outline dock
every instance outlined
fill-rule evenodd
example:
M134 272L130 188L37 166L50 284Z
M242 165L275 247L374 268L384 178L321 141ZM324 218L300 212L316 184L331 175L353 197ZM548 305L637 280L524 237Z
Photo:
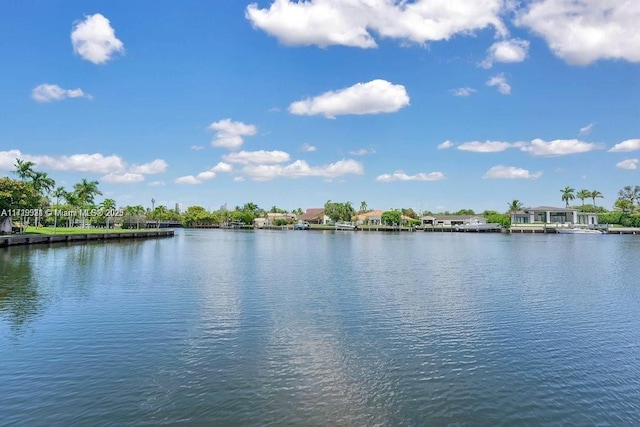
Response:
M143 231L119 232L91 233L53 234L35 234L13 235L0 236L0 247L6 247L18 245L44 244L61 243L78 243L92 241L121 240L124 239L142 239L149 238L170 237L174 237L174 230L170 229L157 229L159 230Z

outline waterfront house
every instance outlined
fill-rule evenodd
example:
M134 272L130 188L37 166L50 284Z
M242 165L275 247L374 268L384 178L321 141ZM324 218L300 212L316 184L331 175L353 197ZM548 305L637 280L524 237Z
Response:
M356 225L382 225L382 215L383 211L379 210L373 210L368 212L356 215L355 220Z
M536 223L555 224L571 224L594 225L598 224L598 213L581 212L576 209L570 208L560 208L544 206L528 208L515 212L511 214L511 225Z
M453 227L457 225L486 224L486 220L484 217L475 215L424 215L421 220L421 224L424 226Z
M300 221L306 221L312 224L322 224L322 225L330 223L330 218L324 214L324 208L310 208L305 210L307 211L296 219Z
M295 222L296 218L296 215L291 213L267 213L266 218L263 217L254 219L254 227L262 228L275 225L280 222L284 222L288 224Z

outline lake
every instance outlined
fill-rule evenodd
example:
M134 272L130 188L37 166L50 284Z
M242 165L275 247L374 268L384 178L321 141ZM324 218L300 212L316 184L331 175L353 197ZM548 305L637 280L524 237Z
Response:
M545 424L604 425L640 425L640 236L572 235L517 235L462 233L407 233L284 231L178 230L174 238L130 242L7 248L0 251L0 425L111 425L200 423L210 425L533 425Z

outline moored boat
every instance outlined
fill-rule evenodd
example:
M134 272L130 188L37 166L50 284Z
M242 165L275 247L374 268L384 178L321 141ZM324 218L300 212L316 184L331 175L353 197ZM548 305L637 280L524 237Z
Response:
M594 229L582 228L578 227L574 227L572 228L558 228L557 227L556 232L560 234L603 234L602 231Z
M335 229L338 230L353 231L357 228L354 224L347 222L336 222L335 225Z

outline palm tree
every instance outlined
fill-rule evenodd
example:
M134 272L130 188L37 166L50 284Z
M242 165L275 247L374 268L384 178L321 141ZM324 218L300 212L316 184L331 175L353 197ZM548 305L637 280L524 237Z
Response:
M64 187L60 186L54 190L53 195L54 198L55 196L56 202L56 206L54 210L54 233L57 226L57 218L58 208L59 202L61 198L65 198L66 194Z
M100 205L101 208L105 211L106 227L107 233L109 229L109 220L110 214L109 216L109 211L114 209L116 208L116 204L115 200L108 198L107 197Z
M366 202L367 201L361 201L360 210L359 208L359 213L364 213L368 212L368 206Z
M78 205L81 206L93 205L95 196L98 195L102 195L102 193L98 188L98 181L87 181L87 179L82 179L81 182L74 185L74 193L76 197ZM85 218L83 214L82 223L83 229L85 225Z
M575 199L575 189L572 188L568 186L567 185L564 189L560 190L563 193L561 199L566 202L566 206L568 209L569 205L569 201Z
M581 189L576 195L577 198L581 200L583 207L584 205L584 200L588 198L591 198L591 191L585 189Z
M33 187L38 193L43 194L48 194L52 190L55 185L55 181L51 178L50 178L46 172L41 172L37 171L32 173L31 177L32 181L31 183Z
M33 166L35 165L34 162L28 161L24 161L18 158L17 157L14 167L16 168L14 172L23 182L28 178L32 177L34 173Z
M604 198L601 192L597 190L594 190L590 192L590 196L588 197L592 198L594 207L596 206L595 198Z
M516 199L514 200L508 204L508 213L512 214L523 209L524 205L518 200Z

